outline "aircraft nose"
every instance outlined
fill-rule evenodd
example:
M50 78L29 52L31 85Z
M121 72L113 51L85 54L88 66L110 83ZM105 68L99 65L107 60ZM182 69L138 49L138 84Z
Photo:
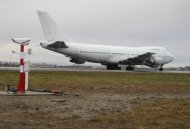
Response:
M172 53L168 52L167 53L167 54L170 59L169 59L171 63L174 59L174 57Z

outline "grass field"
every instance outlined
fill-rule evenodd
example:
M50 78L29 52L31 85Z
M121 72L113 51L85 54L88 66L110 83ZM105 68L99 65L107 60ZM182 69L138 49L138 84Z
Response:
M190 74L176 74L170 73L172 74L152 73L132 73L98 72L83 72L53 71L52 72L46 71L35 71L30 73L29 82L30 88L46 88L69 89L73 89L93 90L103 90L101 91L108 89L116 91L124 92L137 93L164 93L162 92L171 93L182 93L186 92L189 93L190 91ZM14 71L0 71L0 84L9 84L15 87L17 86L18 80L18 72Z
M86 129L84 128L93 129L129 129L190 129L190 74L158 73L148 73L108 72L91 72L47 71L32 71L30 74L30 88L50 88L63 90L68 94L64 96L68 101L64 104L58 104L54 107L52 102L46 100L52 99L51 97L45 98L46 97L30 98L34 104L30 103L26 104L25 99L30 99L28 98L23 98L19 100L16 98L1 97L0 102L2 106L0 108L0 115L3 117L10 117L12 120L16 114L21 116L20 119L23 123L17 125L13 124L15 128L22 128L24 124L26 128L61 128ZM18 78L18 72L14 71L0 71L0 83L3 87L6 83L17 88ZM26 106L25 112L20 111L18 106L16 112L12 108L8 107L12 104L12 99ZM36 120L41 121L41 125L37 124L31 126L28 122L23 120L26 117L31 117L33 116ZM6 122L10 120L0 119L0 128L7 126ZM12 114L5 115L5 107L10 109ZM37 106L44 109L37 112L32 110ZM6 98L10 101L2 108ZM42 101L46 101L48 105L42 104ZM48 107L53 109L45 109ZM78 94L77 97L73 94ZM69 116L66 118L62 116ZM13 127L9 125L8 127Z

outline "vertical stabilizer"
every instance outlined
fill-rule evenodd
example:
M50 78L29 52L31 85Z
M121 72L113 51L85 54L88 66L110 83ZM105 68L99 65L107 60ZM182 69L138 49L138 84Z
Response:
M60 29L59 29L54 21L47 12L41 11L37 11L41 25L45 39L45 40L50 41L60 41L71 42L68 37L67 35L60 31Z

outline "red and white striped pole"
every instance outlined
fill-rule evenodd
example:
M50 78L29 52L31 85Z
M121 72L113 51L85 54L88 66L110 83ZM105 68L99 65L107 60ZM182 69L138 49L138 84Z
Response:
M24 52L24 46L22 43L20 46L20 73L18 87L18 92L22 92L25 93L25 78L24 63L24 55L25 57Z
M20 70L19 79L18 88L18 92L23 93L25 93L25 70L24 66L25 68L24 63L24 56L25 58L24 47L25 45L29 45L29 43L30 39L26 38L13 38L12 41L16 43L20 44Z

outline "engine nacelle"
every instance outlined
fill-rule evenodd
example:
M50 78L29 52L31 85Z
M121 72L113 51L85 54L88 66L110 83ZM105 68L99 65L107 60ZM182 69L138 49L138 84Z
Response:
M84 64L86 62L75 58L71 58L70 62L72 62L78 64Z
M148 67L158 68L162 63L163 62L161 58L159 57L156 57L152 58L148 60L147 61L145 65L150 66Z

